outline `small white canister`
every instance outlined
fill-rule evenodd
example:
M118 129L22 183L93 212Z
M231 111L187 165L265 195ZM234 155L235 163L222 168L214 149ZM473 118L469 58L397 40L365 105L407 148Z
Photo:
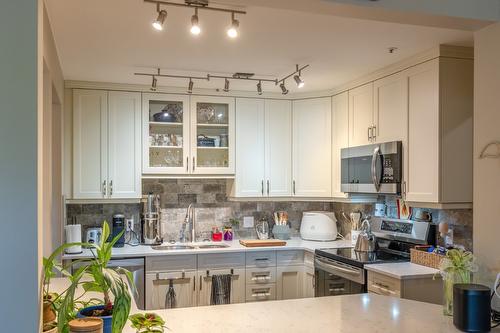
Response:
M65 226L66 242L67 243L81 243L82 239L80 238L82 237L81 230L81 225L79 224L75 224L73 225L69 225ZM76 245L68 247L64 250L68 254L77 254L82 253L82 249L81 245Z

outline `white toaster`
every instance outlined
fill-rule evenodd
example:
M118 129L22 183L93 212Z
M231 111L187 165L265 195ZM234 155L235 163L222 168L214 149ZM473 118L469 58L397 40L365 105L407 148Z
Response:
M300 234L301 238L305 240L320 241L334 241L337 237L337 227L336 223L337 221L334 212L318 211L312 211L310 212L304 212L301 222L300 230Z

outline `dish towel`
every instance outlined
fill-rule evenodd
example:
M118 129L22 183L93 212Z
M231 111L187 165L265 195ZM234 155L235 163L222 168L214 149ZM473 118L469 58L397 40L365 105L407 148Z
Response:
M173 280L171 279L169 279L169 285L168 290L166 294L165 301L165 308L167 309L174 308L177 306L176 295L173 285Z
M231 288L232 274L227 274L225 275L213 275L212 280L211 297L210 304L213 305L230 304L231 300Z

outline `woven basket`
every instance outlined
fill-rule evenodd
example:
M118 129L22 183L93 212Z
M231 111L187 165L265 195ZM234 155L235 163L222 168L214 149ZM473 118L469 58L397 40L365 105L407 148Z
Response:
M444 257L444 255L433 253L425 252L430 247L426 246L417 246L414 248L410 249L410 261L413 263L433 268L438 269L441 261Z

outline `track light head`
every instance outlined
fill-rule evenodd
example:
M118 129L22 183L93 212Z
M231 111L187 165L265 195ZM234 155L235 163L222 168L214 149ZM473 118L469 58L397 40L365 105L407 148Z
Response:
M223 91L225 92L229 92L229 86L230 84L228 79L226 77Z
M300 78L300 73L299 75L295 75L294 78L294 79L297 84L298 88L303 88L305 84L301 77Z
M234 38L238 37L238 35L239 21L235 19L234 11L231 15L231 26L228 28L227 33L227 34L229 37L234 39Z
M195 14L192 16L191 21L192 26L191 27L190 32L194 35L196 36L200 34L201 33L201 29L199 23L198 13L198 9L196 7L195 9Z
M157 89L157 79L154 75L152 78L152 84L150 90L152 91L156 91Z
M260 80L257 84L257 89L258 95L262 95L263 91L262 93L262 84Z
M159 9L157 18L152 24L153 28L159 31L162 31L164 27L164 23L167 17L167 11L165 10L160 10Z
M282 89L282 94L285 95L289 93L289 89L288 91L287 88L285 86L285 82L283 81L280 85L281 91Z
M187 92L190 94L192 94L193 90L193 88L194 84L191 78L190 78L188 86L188 88Z

